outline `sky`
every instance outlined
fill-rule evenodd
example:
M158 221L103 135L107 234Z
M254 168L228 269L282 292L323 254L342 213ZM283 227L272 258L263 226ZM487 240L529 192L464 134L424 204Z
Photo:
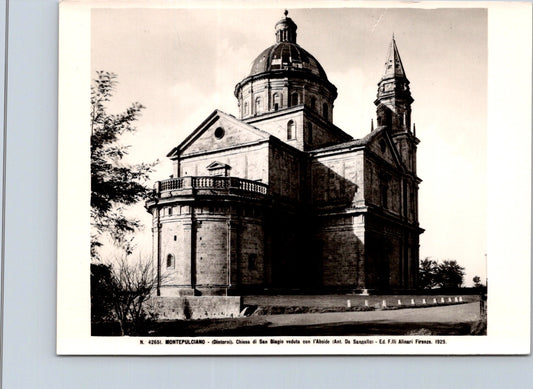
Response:
M466 268L465 285L471 285L474 276L486 277L485 267L487 210L487 12L482 9L337 9L289 9L289 15L298 26L297 42L319 61L338 91L333 113L333 123L357 139L370 132L370 120L375 117L375 98L392 34L395 38L413 96L412 117L420 143L418 147L418 174L422 181L419 191L419 222L425 230L420 239L420 258L430 257L436 260L454 259ZM275 42L274 25L284 15L281 7L266 9L171 9L93 9L91 21L91 70L93 79L97 69L118 74L118 85L109 107L110 112L121 112L135 100L147 106L137 124L137 133L122 137L122 143L131 145L129 162L161 161L152 177L154 181L168 178L173 171L166 154L192 131L215 109L237 116L237 101L233 94L235 85L248 75L253 61L263 50ZM140 252L147 255L151 250L151 217L140 205L130 212L140 217L146 227L136 238Z

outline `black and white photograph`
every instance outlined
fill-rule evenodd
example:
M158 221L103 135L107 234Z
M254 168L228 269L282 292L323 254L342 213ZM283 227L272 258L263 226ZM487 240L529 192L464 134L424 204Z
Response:
M66 1L60 7L58 298L58 354L466 354L511 352L490 345L492 340L516 336L507 349L519 353L529 349L529 318L517 332L501 335L497 322L508 318L498 306L502 260L490 246L489 183L491 176L489 95L490 7L417 6L398 3L373 7L347 3L306 7L301 3L237 3L231 6L187 8L110 3L82 5ZM529 253L518 252L513 259L529 272Z

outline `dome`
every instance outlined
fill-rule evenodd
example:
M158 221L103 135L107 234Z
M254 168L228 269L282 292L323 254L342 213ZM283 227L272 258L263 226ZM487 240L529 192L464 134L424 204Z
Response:
M276 38L276 43L262 51L254 60L249 74L235 86L234 94L238 101L241 119L253 118L296 107L303 107L312 112L319 112L326 121L331 121L333 104L337 94L336 87L329 81L323 68L314 56L297 44L297 26L292 19L287 17L288 12L286 10L283 18L275 24Z
M271 72L279 70L293 70L297 71L308 72L326 80L327 78L325 71L318 61L308 52L297 44L286 41L281 41L264 50L253 62L249 76L252 76L267 72Z

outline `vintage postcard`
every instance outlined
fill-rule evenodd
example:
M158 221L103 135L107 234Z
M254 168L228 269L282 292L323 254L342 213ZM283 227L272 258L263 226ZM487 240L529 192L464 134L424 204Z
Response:
M524 354L530 351L530 255L531 3L436 2L364 2L216 2L184 6L177 3L63 2L60 6L58 249L58 298L57 353L63 354Z

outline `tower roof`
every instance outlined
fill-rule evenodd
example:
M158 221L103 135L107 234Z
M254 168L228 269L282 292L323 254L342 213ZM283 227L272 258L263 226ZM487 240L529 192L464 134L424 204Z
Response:
M382 79L400 77L406 77L405 71L398 51L395 40L393 35L389 48L385 64L385 68L384 73Z

